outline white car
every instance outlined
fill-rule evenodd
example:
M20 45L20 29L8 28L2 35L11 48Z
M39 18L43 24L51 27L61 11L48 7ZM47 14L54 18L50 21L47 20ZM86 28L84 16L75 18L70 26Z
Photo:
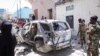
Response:
M21 32L21 33L23 37L21 37L25 40L20 42L22 42L26 43L32 46L36 46L34 47L39 51L46 53L52 50L58 50L64 48L72 46L71 45L71 29L68 23L63 21L55 20L35 20L37 21L32 21L28 23L25 24ZM34 31L34 27L35 25L35 29Z

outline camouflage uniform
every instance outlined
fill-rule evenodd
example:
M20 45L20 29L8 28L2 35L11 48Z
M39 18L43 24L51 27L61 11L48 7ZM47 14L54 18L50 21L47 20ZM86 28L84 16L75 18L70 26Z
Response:
M100 24L99 26L98 22L95 24L89 24L89 33L90 31L89 38L90 42L88 44L87 56L99 56L99 49L98 51L99 45L99 39L100 35L99 37L100 33Z
M86 33L85 32L85 28L86 28L84 23L81 23L79 27L80 37L81 48L82 46L83 48L83 44L85 44L86 40L85 42L85 37Z

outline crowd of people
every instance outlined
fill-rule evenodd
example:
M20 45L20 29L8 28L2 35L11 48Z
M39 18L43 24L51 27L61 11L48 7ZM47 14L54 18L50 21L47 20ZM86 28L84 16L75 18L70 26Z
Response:
M93 16L90 18L90 22L87 24L85 24L85 20L80 18L78 21L79 21L79 30L78 35L80 38L80 42L78 43L80 43L82 48L84 48L84 45L87 45L88 49L87 47L87 56L99 56L99 45L100 31L100 21L98 21L98 17L97 16Z

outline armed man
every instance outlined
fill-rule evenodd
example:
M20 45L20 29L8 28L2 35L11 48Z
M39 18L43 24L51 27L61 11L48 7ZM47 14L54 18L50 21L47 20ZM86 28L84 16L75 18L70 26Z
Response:
M99 56L99 49L98 51L99 46L99 42L100 32L100 28L99 21L97 21L98 17L96 16L92 16L90 19L90 23L88 25L88 32L87 30L88 38L88 45L87 56Z
M84 48L84 45L86 41L85 41L86 29L85 21L86 20L82 19L77 20L79 21L79 30L78 34L80 38L81 49L82 48Z

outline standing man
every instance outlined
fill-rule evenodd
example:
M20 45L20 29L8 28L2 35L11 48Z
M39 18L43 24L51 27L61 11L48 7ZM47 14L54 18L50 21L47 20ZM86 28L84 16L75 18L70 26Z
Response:
M47 19L47 17L44 18Z
M83 49L83 45L85 44L85 35L86 31L85 20L81 19L77 20L79 21L79 30L78 34L80 38L81 49L82 47Z
M80 34L80 30L82 22L82 19L80 17L78 20L79 24L79 28L77 36L78 35Z
M0 20L0 28L1 32L0 43L0 56L14 56L14 50L16 43L16 38L13 37L11 32L12 28L12 24L10 22L6 21L4 21Z
M34 14L32 17L32 20L35 20L36 18Z
M98 17L96 16L92 16L90 20L90 22L88 26L88 30L87 34L89 35L88 40L89 38L88 45L87 56L99 56L99 52L98 47L99 49L99 44L100 30L100 26L97 21Z
M45 19L43 15L41 19L42 20L44 20Z
M81 34L80 32L81 38L82 46L83 48L86 43L86 26L84 18L82 21L81 30Z

